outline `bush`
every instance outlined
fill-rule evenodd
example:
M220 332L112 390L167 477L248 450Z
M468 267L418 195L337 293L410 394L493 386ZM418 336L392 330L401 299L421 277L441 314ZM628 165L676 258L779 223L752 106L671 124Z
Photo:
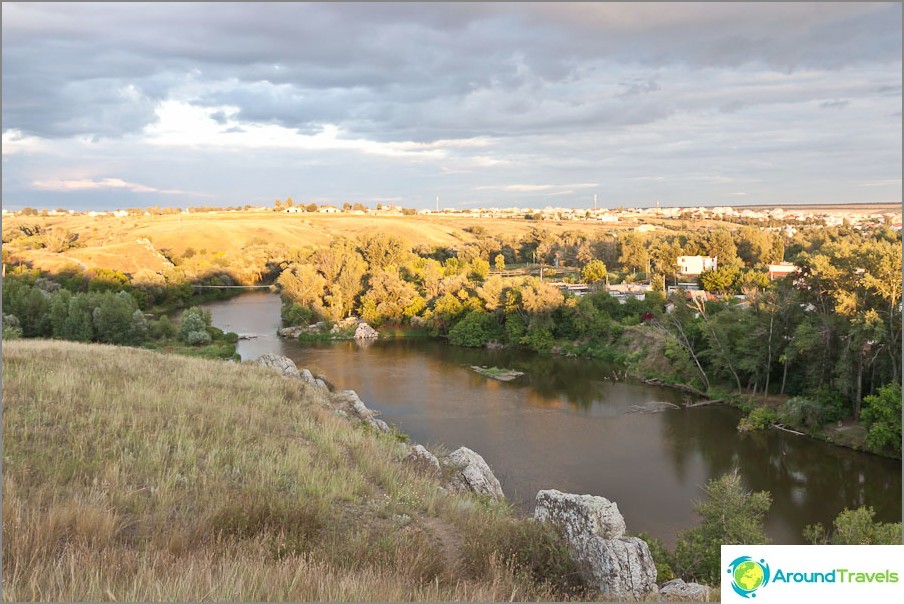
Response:
M22 330L18 318L14 315L3 315L2 320L2 338L5 340L10 340L17 339L22 337Z
M502 339L502 331L494 316L485 312L471 311L449 331L449 339L450 343L457 346L474 347L482 347L492 340Z
M770 407L757 407L751 411L748 415L741 420L738 426L738 431L742 432L762 430L778 420L775 410Z
M212 341L208 329L211 324L211 317L209 311L197 307L193 307L183 313L179 334L180 340L190 345L208 344Z
M830 408L825 407L814 401L808 398L802 397L794 397L785 402L780 409L779 417L784 422L796 427L813 429L824 424L832 418L837 419L834 411Z
M868 430L866 445L872 452L884 452L888 451L901 455L902 427L902 389L900 384L892 383L879 389L878 394L864 398L864 408L861 416L864 424Z
M892 545L900 545L902 540L902 523L883 523L874 521L875 512L872 507L862 506L854 510L844 509L833 522L834 530L830 535L820 523L806 526L803 532L804 538L814 544L857 545L879 544Z
M178 332L177 327L172 323L168 317L162 316L160 319L150 322L149 327L149 333L151 338L156 339L167 339L175 337Z
M763 527L763 517L771 505L771 494L765 491L750 493L743 488L739 475L736 471L708 481L705 489L707 501L695 503L694 509L702 518L701 526L679 533L674 556L675 568L684 577L715 584L720 578L720 559L721 545L748 545L763 544L767 542Z
M657 572L657 583L663 583L676 578L676 575L672 567L673 560L673 556L663 541L643 532L636 536L646 542L650 550L651 556L656 566Z

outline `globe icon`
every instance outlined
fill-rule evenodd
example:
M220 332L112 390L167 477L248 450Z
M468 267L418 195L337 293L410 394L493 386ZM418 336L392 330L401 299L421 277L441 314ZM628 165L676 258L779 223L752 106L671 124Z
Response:
M764 581L764 572L761 566L754 561L748 560L738 565L734 570L733 576L735 584L745 591L752 592L762 585Z

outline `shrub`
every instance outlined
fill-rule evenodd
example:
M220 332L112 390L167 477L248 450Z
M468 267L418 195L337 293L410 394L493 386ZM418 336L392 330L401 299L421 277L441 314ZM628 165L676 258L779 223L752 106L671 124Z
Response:
M8 314L10 315L3 315L2 320L2 338L5 340L11 340L20 338L22 335L22 330L18 318L14 315Z
M502 331L493 315L483 312L471 311L449 331L449 342L455 346L478 347L484 346L490 341L502 338Z
M738 431L742 432L762 430L778 420L775 410L770 407L757 407L751 411L748 415L741 420L738 426Z
M643 532L636 536L646 542L650 550L650 554L656 566L657 572L657 583L662 583L677 578L672 567L673 560L673 556L663 541Z
M861 416L864 424L868 430L866 445L871 451L878 452L889 451L901 455L902 427L902 389L900 384L892 383L879 389L878 394L864 398L864 408Z
M874 521L875 512L872 507L862 506L853 510L844 509L833 522L834 530L830 535L820 523L806 526L803 532L804 538L814 544L857 545L879 544L892 545L900 545L902 540L902 523L883 523Z
M706 482L706 501L696 503L694 509L702 518L701 525L679 533L675 551L675 567L682 576L705 581L714 585L720 578L720 559L721 545L748 545L763 544L767 542L763 527L763 517L771 505L771 494L764 491L752 493L744 489L739 475L736 471Z
M812 428L817 427L825 423L832 414L824 407L812 400L804 397L794 397L785 402L781 407L779 415L782 421L797 427Z
M211 317L209 311L197 307L193 307L183 313L179 334L180 340L190 345L206 344L210 343L211 339L207 329L211 324Z

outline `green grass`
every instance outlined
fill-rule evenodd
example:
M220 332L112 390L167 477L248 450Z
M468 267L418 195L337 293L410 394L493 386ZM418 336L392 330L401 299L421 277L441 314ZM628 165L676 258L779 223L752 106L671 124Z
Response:
M299 380L284 378L257 366L168 355L140 349L39 340L3 342L3 454L2 560L4 600L37 600L245 600L554 600L575 597L574 568L556 536L532 521L519 518L507 503L440 491L437 483L400 461L407 449L394 436L370 433L335 415L326 395Z

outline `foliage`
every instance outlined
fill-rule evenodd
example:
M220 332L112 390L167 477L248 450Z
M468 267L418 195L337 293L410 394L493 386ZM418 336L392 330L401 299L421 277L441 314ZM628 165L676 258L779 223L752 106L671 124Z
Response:
M897 455L901 455L902 429L902 389L900 383L891 383L879 389L876 395L864 397L865 405L862 416L864 424L868 431L866 439L866 445L871 451L878 452L889 451Z
M813 544L856 545L900 545L902 541L902 523L883 523L874 521L875 512L872 507L862 506L853 510L845 509L833 520L833 529L831 533L827 532L820 523L806 526L803 532L804 538Z
M777 416L775 411L772 407L764 406L755 408L745 417L741 420L738 426L738 431L742 432L763 430L777 421Z
M607 266L600 260L594 259L584 265L584 266L581 270L581 280L585 283L591 284L605 279L607 274Z
M494 340L501 340L503 335L501 327L492 314L479 311L471 311L449 331L449 340L452 345L471 347L481 347Z
M709 480L705 488L706 500L695 504L694 511L701 516L701 525L679 533L674 555L674 567L682 577L705 581L710 584L716 584L721 577L720 558L721 545L748 545L763 544L767 542L763 527L763 518L771 505L771 495L764 491L753 493L747 491L742 485L740 475L735 471L719 478Z
M22 337L22 331L20 323L18 319L15 315L8 315L4 314L2 318L2 340L14 340Z
M637 537L646 542L649 548L651 556L656 566L657 572L656 582L661 584L676 578L676 575L672 567L673 561L673 555L663 541L644 532L640 532Z
M192 307L183 313L179 333L179 340L189 345L200 345L209 344L212 339L207 329L211 326L211 316L208 310L197 307Z

